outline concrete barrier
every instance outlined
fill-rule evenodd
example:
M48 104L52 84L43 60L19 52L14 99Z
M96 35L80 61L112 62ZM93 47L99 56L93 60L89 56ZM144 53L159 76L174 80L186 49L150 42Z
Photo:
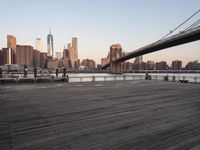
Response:
M35 82L34 78L21 78L17 80L17 83L35 83Z
M53 82L69 82L69 78L67 77L57 77L53 79Z
M36 82L39 83L53 83L53 78L49 77L38 77L40 78L36 78Z
M16 78L0 78L0 84L14 83L16 84L16 80L17 82Z

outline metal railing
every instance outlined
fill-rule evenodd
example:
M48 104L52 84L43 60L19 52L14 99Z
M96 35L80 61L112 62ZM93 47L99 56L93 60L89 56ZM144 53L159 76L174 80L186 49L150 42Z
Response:
M179 76L171 75L132 75L128 75L124 74L126 75L112 75L98 76L92 75L94 76L75 76L57 77L46 77L28 78L20 78L16 77L10 78L0 78L0 83L3 81L12 81L18 83L20 83L20 81L25 81L23 82L30 81L37 81L33 83L36 83L40 80L51 81L51 83L57 82L60 81L72 83L73 82L91 82L110 81L128 81L148 80L161 81L178 82L182 82L187 83L185 82L196 83L200 83L200 76L185 76L177 75Z

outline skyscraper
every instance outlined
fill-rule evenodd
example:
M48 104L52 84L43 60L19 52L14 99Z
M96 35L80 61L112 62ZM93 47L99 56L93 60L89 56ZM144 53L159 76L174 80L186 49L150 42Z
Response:
M141 56L139 56L135 58L135 63L140 64L143 62L143 57Z
M16 51L16 37L15 37L12 35L7 35L7 48L10 48Z
M41 51L39 52L43 52L43 49L42 42L41 38L36 38L36 50Z
M7 41L8 55L8 59L7 64L15 64L16 62L16 37L12 35L7 35Z
M78 46L77 39L78 38L74 37L72 39L72 48L73 56L73 60L76 61L78 60Z
M141 56L139 56L135 58L134 65L134 69L137 70L143 70L144 68L142 66L143 61L143 57Z
M68 49L70 57L70 61L71 61L72 68L75 68L75 64L77 60L78 62L78 42L76 37L73 37L72 39L72 43L70 43L72 44L68 43Z
M51 33L51 29L49 29L49 33L47 37L47 48L48 52L47 50L47 55L53 58L54 56L53 43L53 35Z

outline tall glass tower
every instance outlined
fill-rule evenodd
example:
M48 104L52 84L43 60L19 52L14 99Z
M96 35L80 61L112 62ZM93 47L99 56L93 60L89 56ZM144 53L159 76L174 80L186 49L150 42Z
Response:
M47 36L47 51L48 49L47 55L53 58L54 58L54 54L53 45L53 35L51 33L51 29L49 29L49 34Z

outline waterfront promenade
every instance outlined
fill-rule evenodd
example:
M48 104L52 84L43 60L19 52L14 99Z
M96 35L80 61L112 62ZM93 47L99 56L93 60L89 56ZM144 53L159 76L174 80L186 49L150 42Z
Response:
M139 80L137 81L119 81L99 82L77 83L34 84L24 85L15 85L15 84L0 86L0 150L71 150L85 150L89 149L108 150L169 150L200 150L200 144L200 84L188 83L156 81L150 80Z

